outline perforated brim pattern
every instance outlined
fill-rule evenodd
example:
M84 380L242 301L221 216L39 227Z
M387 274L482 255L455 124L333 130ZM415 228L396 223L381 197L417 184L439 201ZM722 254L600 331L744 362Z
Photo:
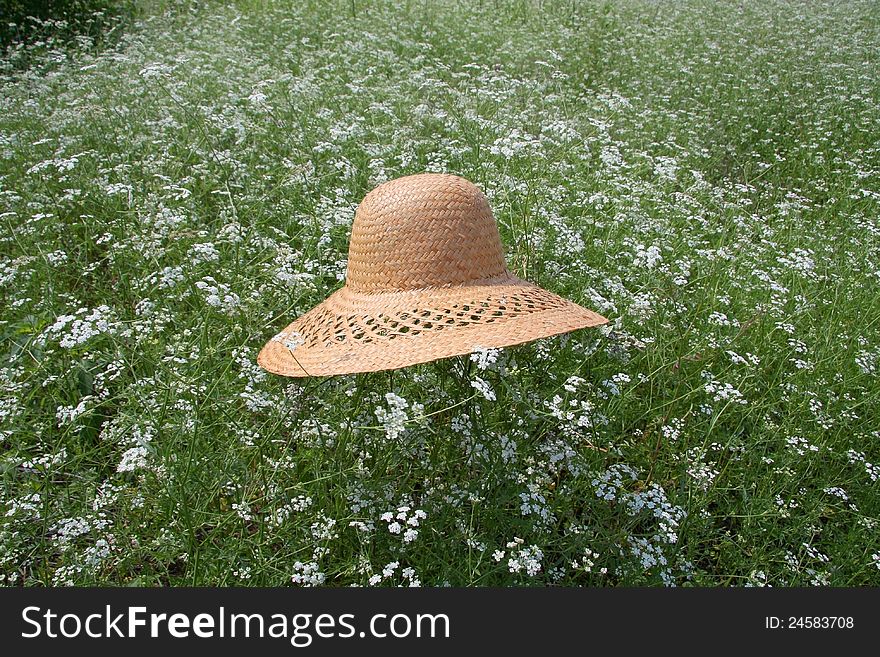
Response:
M293 322L266 344L258 357L258 363L269 372L297 377L367 372L398 368L471 352L476 348L494 348L510 346L549 336L607 323L605 318L528 282L509 276L479 284L375 294L356 293L344 286L319 305Z

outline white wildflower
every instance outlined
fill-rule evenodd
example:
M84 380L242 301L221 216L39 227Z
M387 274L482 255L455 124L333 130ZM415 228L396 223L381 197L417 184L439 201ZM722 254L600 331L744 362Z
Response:
M478 346L474 346L470 357L471 361L475 363L479 371L484 371L492 369L498 360L500 353L500 349L490 348L485 348Z
M148 467L148 452L147 447L139 446L128 449L123 455L122 459L117 467L117 472L132 472L138 469L144 469Z
M483 395L484 398L489 401L496 401L496 394L488 382L479 377L475 377L471 382L471 386Z

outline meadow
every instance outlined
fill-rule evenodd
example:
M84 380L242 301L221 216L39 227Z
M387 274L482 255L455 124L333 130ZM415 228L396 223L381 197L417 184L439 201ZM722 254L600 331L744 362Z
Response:
M169 3L116 29L112 39L43 39L8 49L0 61L0 582L5 585L722 586L879 585L880 570L880 4L869 0L838 1L381 1ZM256 353L271 336L343 284L353 211L366 192L384 180L422 171L457 173L481 186L495 211L511 271L607 316L611 324L500 351L492 350L390 372L293 380L257 368Z

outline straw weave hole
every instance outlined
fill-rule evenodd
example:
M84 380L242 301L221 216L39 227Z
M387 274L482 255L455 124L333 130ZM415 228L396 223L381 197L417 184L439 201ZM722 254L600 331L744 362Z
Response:
M449 328L502 322L511 318L562 307L559 298L539 288L531 288L514 293L444 304L429 308L409 308L401 310L379 310L374 313L338 313L329 308L319 308L301 319L300 331L309 338L304 343L309 348L343 346L349 344L389 341L402 336L416 336L424 332L437 332Z

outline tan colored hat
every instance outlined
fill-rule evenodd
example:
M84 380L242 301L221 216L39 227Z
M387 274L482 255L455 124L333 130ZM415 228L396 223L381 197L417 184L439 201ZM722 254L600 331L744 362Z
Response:
M356 210L350 242L346 284L323 302L293 322L264 346L258 357L258 364L270 372L295 377L359 373L392 369L473 352L476 348L505 347L608 322L605 318L511 274L506 267L499 232L486 198L474 184L460 177L442 174L418 174L386 182L367 194Z

